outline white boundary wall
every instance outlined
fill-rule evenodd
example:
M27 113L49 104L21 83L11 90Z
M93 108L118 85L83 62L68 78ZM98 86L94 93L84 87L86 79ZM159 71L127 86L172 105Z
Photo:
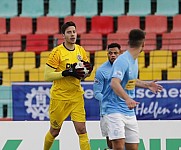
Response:
M19 144L18 150L41 150L43 149L43 145L44 137L49 128L49 122L47 121L1 121L0 124L0 149L2 149L5 144L7 140L17 140L19 139L23 140L20 145ZM149 139L161 139L161 150L166 150L166 139L181 139L181 120L177 120L173 121L169 120L165 121L154 120L156 121L139 121L140 133L140 138L143 139L144 144L146 150L149 150ZM78 139L71 121L66 121L63 125L61 133L57 138L61 141L60 148L62 150L79 150ZM99 125L99 121L89 121L87 122L87 126L88 134L90 139L104 139L101 134ZM181 147L178 149L181 150Z

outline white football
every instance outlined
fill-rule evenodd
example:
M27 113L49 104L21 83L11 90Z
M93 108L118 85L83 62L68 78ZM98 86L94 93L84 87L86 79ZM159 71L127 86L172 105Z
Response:
M77 65L75 66L76 70L78 68L84 68L85 76L88 74L89 70L86 70L88 69L84 66L83 62L77 62Z

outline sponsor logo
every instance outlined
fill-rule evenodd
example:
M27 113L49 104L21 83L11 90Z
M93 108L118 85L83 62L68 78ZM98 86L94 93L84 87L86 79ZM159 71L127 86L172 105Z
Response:
M26 97L27 99L24 104L28 107L26 110L26 111L29 115L31 112L31 117L34 119L39 118L39 120L44 120L45 117L49 118L48 114L48 110L49 106L48 102L50 98L48 97L50 97L49 92L49 88L48 88L44 90L42 86L39 86L37 91L35 88L33 88L31 89L31 93L27 93Z

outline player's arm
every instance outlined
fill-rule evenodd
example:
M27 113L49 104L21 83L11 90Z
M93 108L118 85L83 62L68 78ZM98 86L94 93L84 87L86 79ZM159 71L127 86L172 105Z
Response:
M149 82L140 80L138 79L136 79L136 86L139 87L144 88L148 88L149 86Z
M56 69L52 67L51 67L46 64L45 67L44 75L45 81L52 81L57 80L63 77L62 74L62 72L55 72Z
M78 79L82 79L80 78L83 77L85 73L84 74L83 68L81 68L75 69L76 63L74 63L70 69L67 69L61 72L56 72L56 70L55 72L56 68L54 68L46 64L45 66L45 70L44 75L45 81L52 81L60 79L63 77L72 76Z
M125 100L125 101L130 99L128 95L124 90L120 83L121 83L121 80L118 78L112 78L111 80L111 84L110 85L113 90L116 94L117 95Z
M111 81L110 85L113 90L115 93L117 95L126 101L129 100L130 100L130 98L123 88L121 84L121 82L124 77L125 73L127 70L129 66L127 62L128 61L124 59L120 59L116 61L115 60L113 67L113 72Z
M102 101L103 97L102 90L103 90L104 82L104 78L100 70L97 70L95 77L95 78L93 86L94 96L97 100Z
M146 88L150 89L152 92L156 94L156 93L161 91L163 88L161 85L156 83L156 80L150 82L146 81L144 81L137 79L136 81L136 85L137 87Z
M134 109L132 108L136 107L137 104L139 104L139 102L137 102L130 98L129 96L124 90L120 83L121 83L121 80L118 78L112 78L111 83L110 85L113 90L116 94L117 95L126 101L126 103L129 109Z

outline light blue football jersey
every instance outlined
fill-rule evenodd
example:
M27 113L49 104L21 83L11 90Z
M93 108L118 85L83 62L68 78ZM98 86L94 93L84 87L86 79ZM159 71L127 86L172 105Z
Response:
M108 85L104 93L102 103L102 115L106 114L117 113L121 113L126 115L131 116L135 115L134 109L130 110L126 104L124 99L123 99L115 94L111 87L109 86L112 78L119 78L121 81L121 85L127 94L132 98L136 97L135 96L135 88L136 80L138 76L138 64L137 60L138 59L134 60L131 54L127 51L121 55L114 61L110 75L110 77L108 81Z
M98 101L99 99L100 107L100 114L102 114L102 106L101 108L102 104L101 104L103 97L103 93L104 95L105 90L109 84L108 82L110 75L112 67L112 63L111 65L110 61L107 61L101 65L96 71L96 73L93 86L94 96Z

